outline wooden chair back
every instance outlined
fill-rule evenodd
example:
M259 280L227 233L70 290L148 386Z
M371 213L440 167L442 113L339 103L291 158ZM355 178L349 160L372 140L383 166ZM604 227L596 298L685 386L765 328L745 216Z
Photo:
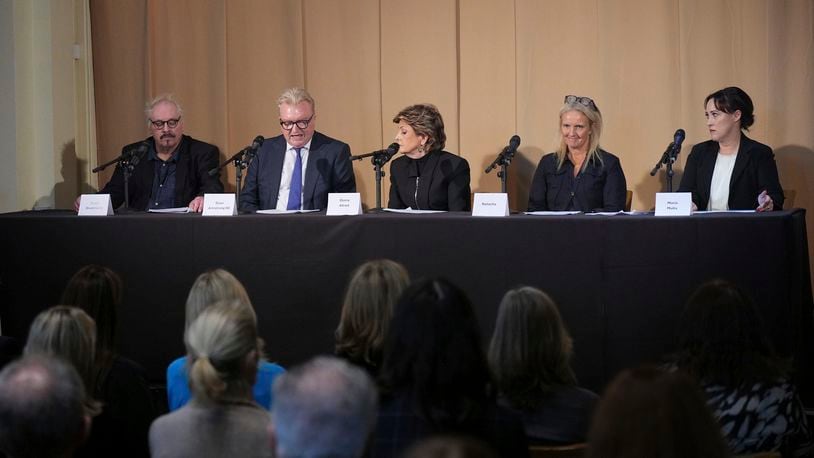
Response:
M558 446L549 446L533 445L529 447L529 454L530 458L583 458L587 448L587 443L579 443L575 444Z

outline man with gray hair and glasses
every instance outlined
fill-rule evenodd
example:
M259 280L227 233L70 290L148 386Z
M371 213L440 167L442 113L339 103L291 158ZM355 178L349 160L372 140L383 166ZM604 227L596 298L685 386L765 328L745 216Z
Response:
M246 181L240 196L240 207L242 211L251 212L268 209L284 210L326 210L329 193L356 192L356 184L350 157L350 147L345 143L327 136L315 130L316 122L315 101L304 88L290 88L283 91L278 100L281 135L266 140L249 166Z
M44 355L25 356L10 364L0 372L0 451L10 458L37 457L59 457L70 456L86 439L90 431L91 419L84 408L85 390L81 380L73 367L62 360Z
M122 153L134 151L138 160L129 179L129 208L140 211L159 209L188 207L192 212L201 212L203 208L203 194L208 193L222 193L223 189L219 172L210 176L209 171L218 167L219 151L215 145L203 142L184 134L183 108L171 95L165 94L155 98L146 105L145 116L151 136L143 141L124 146ZM99 193L110 194L113 207L118 208L125 201L124 184L124 174L121 166L117 165L112 178ZM79 198L74 206L78 210Z
M377 416L377 390L367 373L363 370L335 357L320 356L281 375L274 383L274 402L272 406L271 439L277 458L314 458L321 457L354 458L363 456Z

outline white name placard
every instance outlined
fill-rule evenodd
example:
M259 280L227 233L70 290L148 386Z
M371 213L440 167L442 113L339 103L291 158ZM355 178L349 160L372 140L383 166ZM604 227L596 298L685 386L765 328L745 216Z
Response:
M234 193L205 193L204 198L203 209L202 216L232 216L237 215L237 209L235 195Z
M112 206L110 194L81 194L78 214L80 216L108 216L114 214Z
M472 211L472 216L481 216L498 217L509 216L508 199L506 193L475 193Z
M676 192L672 193L656 193L655 216L690 216L692 213L692 204L691 193L687 192Z
M326 213L327 216L350 215L358 215L362 214L362 208L360 196L360 193L328 193L328 203Z

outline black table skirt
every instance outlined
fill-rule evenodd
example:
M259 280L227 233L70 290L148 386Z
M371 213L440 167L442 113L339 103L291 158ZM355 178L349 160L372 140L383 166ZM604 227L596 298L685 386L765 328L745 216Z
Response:
M512 286L531 285L547 291L558 303L575 342L575 370L582 384L599 392L618 370L646 361L656 361L673 347L675 323L690 292L703 282L718 276L736 282L755 298L774 343L783 354L795 356L797 368L814 367L811 348L812 302L804 209L763 214L698 214L691 217L658 217L642 215L542 217L515 215L505 218L476 218L466 214L405 215L384 213L349 217L330 217L320 214L205 217L198 215L129 214L110 217L78 217L67 211L29 212L0 215L0 239L3 246L0 268L0 317L3 334L25 339L32 317L57 302L70 275L89 262L108 266L122 275L125 285L119 332L120 352L144 364L152 381L162 381L167 364L183 352L184 305L188 290L198 273L218 266L230 270L244 283L254 303L269 359L289 367L316 354L332 352L344 289L352 269L366 260L385 257L404 263L413 277L444 275L466 291L474 304L488 343L501 295ZM810 381L807 373L800 373L800 383Z

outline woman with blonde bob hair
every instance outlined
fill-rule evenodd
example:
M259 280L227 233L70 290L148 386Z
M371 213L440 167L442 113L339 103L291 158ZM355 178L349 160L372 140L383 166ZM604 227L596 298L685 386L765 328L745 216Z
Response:
M261 343L258 336L255 312L248 303L238 300L219 302L205 309L190 325L185 334L185 341L188 353L190 383L193 394L192 401L180 409L158 418L150 428L150 450L153 457L188 456L271 456L267 432L270 416L253 399L252 390L261 353Z
M381 364L382 350L395 303L410 281L405 267L393 260L381 259L366 262L353 271L345 296L340 321L335 333L336 341L335 354L364 369L375 379Z
M236 300L252 308L251 302L244 286L234 275L224 269L219 268L205 272L198 276L191 288L186 303L186 312L185 329L187 331L196 318L216 302ZM187 362L187 357L180 357L173 361L167 369L167 391L169 410L173 411L182 407L190 400L192 395L189 382ZM274 379L285 371L281 366L261 359L259 363L256 383L254 387L254 399L262 406L267 409L271 409L272 399L272 392L271 387Z
M50 308L37 315L31 325L26 345L23 354L42 354L59 357L73 365L83 382L86 394L85 408L89 415L95 416L101 412L100 404L92 398L92 390L95 385L94 371L96 327L92 318L82 310L76 307L59 305Z
M529 197L529 211L580 211L585 212L606 211L610 212L624 210L626 195L626 181L618 157L600 148L600 140L603 127L603 118L595 102L587 97L567 95L559 114L559 146L557 151L543 156L538 165L534 175Z
M488 357L499 388L501 404L515 410L523 417L524 427L530 443L557 444L584 442L586 437L591 415L598 398L596 394L578 387L575 375L570 365L573 349L572 339L564 325L556 305L548 295L534 287L521 287L507 292L501 301L494 333L490 343Z

